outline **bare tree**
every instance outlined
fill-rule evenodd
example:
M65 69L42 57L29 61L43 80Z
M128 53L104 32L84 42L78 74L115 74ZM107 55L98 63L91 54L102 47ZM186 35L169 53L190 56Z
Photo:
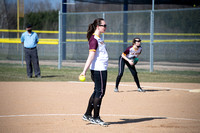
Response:
M6 11L5 0L1 0L0 3L1 6L0 11L0 29L4 29L8 28L7 15Z
M29 0L29 4L26 4L25 7L25 11L26 13L35 12L41 12L51 10L53 9L52 4L47 0L42 0L35 2L33 0Z

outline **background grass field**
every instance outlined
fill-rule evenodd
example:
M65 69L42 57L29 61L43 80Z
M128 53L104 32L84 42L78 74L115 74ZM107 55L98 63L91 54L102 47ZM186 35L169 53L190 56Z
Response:
M63 68L59 70L58 71L57 66L45 65L40 65L41 70L42 74L42 78L40 79L36 78L28 79L26 75L26 66L22 67L20 64L16 64L0 63L0 81L78 81L78 77L81 72L82 72L83 68L84 67L73 67L67 66L61 67ZM137 69L140 82L170 82L191 83L200 83L200 72L198 71L168 71L160 71L156 70L150 74L149 70L143 69ZM118 68L108 68L108 82L115 82L117 74L118 74ZM129 82L133 81L133 77L128 69L125 69L124 75L122 78L122 82ZM91 81L90 74L88 70L86 77L86 81Z

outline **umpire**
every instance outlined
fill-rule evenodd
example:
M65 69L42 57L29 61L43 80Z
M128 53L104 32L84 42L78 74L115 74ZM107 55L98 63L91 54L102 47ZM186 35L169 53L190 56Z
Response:
M41 78L41 74L39 65L39 61L37 51L37 44L39 41L39 39L37 33L33 32L32 31L32 27L31 25L27 25L26 30L27 31L23 33L21 37L21 43L24 44L25 59L26 63L27 74L28 78L32 78L33 70L34 67L35 77L37 78ZM33 64L33 68L32 66Z

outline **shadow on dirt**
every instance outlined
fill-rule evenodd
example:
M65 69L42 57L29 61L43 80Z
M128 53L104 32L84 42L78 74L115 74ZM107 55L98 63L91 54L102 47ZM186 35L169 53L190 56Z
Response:
M156 89L149 89L147 90L146 88L145 92L151 92L164 91L171 91L168 89L158 89L160 90ZM126 92L137 92L137 90L129 90Z
M165 117L148 117L150 118L146 118L132 119L120 119L120 121L114 122L107 122L110 124L124 124L135 123L149 121L156 119L168 119Z

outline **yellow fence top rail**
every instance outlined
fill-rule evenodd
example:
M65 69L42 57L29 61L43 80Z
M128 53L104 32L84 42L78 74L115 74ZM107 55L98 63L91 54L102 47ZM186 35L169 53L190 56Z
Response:
M172 39L168 40L154 40L155 43L168 42L200 42L200 39ZM41 38L43 39L39 39L39 43L37 44L44 44L53 45L57 45L59 44L59 40L57 39L45 39ZM18 44L22 42L21 41L20 38L0 38L0 43L14 43ZM87 44L87 39L66 39L66 42L86 42ZM105 40L105 42L110 43L123 43L123 40ZM142 40L142 42L146 43L150 43L150 40ZM128 40L128 43L132 43L132 40Z
M154 35L159 35L166 36L164 35L171 36L200 36L200 33L154 33ZM7 29L0 29L0 32L14 32L19 33L17 32L22 33L26 31L27 30L23 30ZM38 30L33 30L34 32L39 33L46 33L57 34L60 32L58 31L54 31ZM70 31L65 32L68 34L87 34L87 32L82 32ZM107 35L123 35L123 33L111 32L108 32L103 34ZM150 35L150 33L128 33L128 35Z

